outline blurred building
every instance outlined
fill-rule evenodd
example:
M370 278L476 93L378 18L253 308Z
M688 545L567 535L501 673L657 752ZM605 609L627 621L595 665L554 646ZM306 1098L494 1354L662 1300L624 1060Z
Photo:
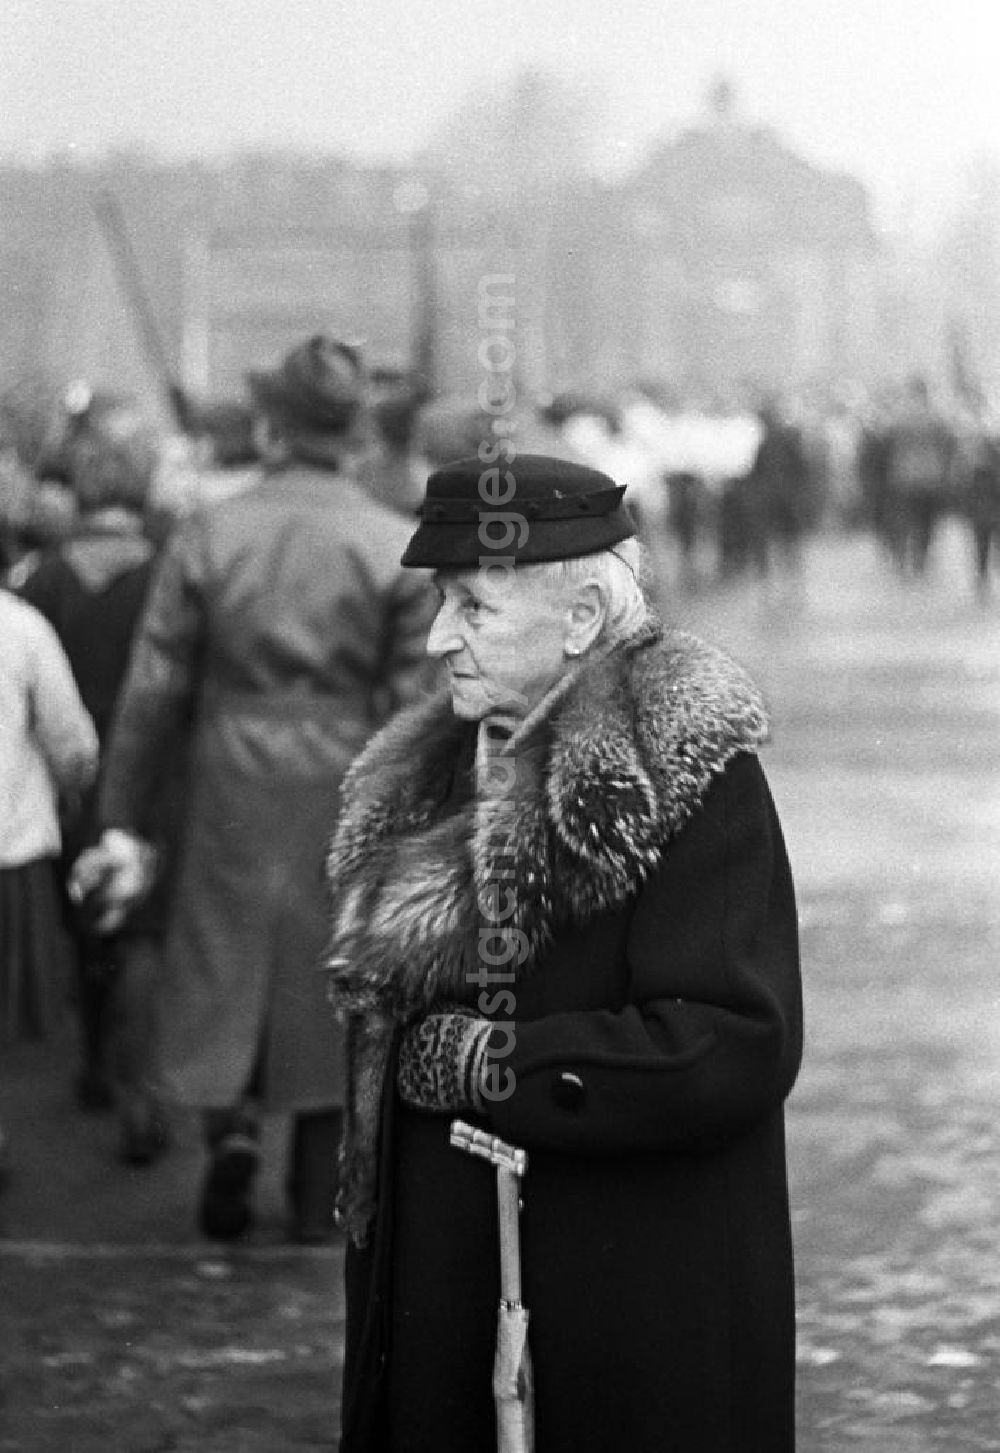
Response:
M14 198L14 210L0 211L0 259L12 304L0 350L0 386L29 368L88 376L94 385L135 390L162 402L162 363L200 399L225 399L240 389L245 369L270 364L296 339L317 328L357 340L377 366L414 366L439 394L471 393L503 363L522 396L566 389L605 390L636 381L654 382L671 392L725 397L761 389L835 386L848 379L875 386L906 371L919 335L921 365L936 348L946 372L949 336L920 287L873 230L867 194L857 179L810 164L768 129L742 121L726 83L714 85L703 116L652 154L640 171L611 186L563 169L559 150L534 137L527 166L510 168L500 187L486 173L428 158L419 170L358 165L339 159L262 154L221 163L168 166L122 157L90 172L59 166L34 174L0 171L0 200ZM101 188L115 194L148 298L144 322L89 205ZM533 110L521 96L515 132L522 135ZM150 356L150 318L160 338L162 359Z
M603 389L643 379L683 394L732 395L750 390L830 385L847 378L875 381L885 364L887 261L871 223L868 196L857 179L814 166L789 150L771 130L742 123L735 112L731 90L723 83L713 88L705 118L657 150L640 172L615 186L559 184L558 177L507 207L486 212L471 199L440 189L437 256L438 364L443 378L457 382L473 359L476 278L487 275L510 278L520 380L527 389Z
M864 188L855 178L816 167L793 152L770 130L739 121L730 88L723 81L713 88L706 118L660 148L612 201L620 222L628 291L636 304L623 345L633 371L683 383L698 390L727 391L743 385L801 387L812 382L869 376L878 361L880 338L878 300L882 262Z
M431 352L435 385L446 393L477 386L483 371L477 354L490 329L479 308L484 283L510 300L507 322L518 387L532 394L568 388L613 388L642 378L683 392L726 396L749 389L798 388L853 378L870 379L880 365L884 261L870 219L867 195L856 179L810 165L765 128L744 125L735 115L727 88L717 87L705 119L659 149L639 173L618 186L554 184L513 196L440 173L426 181L399 179L389 197L368 178L369 206L320 232L286 228L263 235L257 226L220 231L191 246L185 360L188 383L198 389L228 387L247 358L272 357L311 320L363 338L375 357L413 355L422 344Z

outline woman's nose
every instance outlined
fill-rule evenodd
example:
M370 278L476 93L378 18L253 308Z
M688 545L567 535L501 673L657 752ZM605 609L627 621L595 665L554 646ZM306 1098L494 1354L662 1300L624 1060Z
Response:
M442 604L430 628L426 646L427 654L433 657L440 658L461 650L463 643L454 612L447 604Z

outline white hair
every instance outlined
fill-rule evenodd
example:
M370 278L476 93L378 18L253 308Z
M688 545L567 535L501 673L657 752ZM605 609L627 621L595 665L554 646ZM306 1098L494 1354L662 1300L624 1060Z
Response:
M521 567L524 572L537 572L537 578L560 593L593 581L603 588L606 604L606 614L599 642L604 643L623 638L633 633L648 617L650 608L643 582L645 575L644 551L638 539L632 536L610 548L591 554Z

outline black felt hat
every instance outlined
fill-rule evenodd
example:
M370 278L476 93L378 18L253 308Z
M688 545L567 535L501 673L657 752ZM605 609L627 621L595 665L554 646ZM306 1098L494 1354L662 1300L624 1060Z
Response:
M415 568L468 569L511 560L516 564L557 560L596 553L636 534L636 526L623 501L626 488L596 469L554 457L523 453L507 464L485 465L475 456L449 463L430 475L423 504L419 511L421 521L402 558L402 565Z
M354 347L322 335L315 335L291 350L275 370L248 372L247 380L255 402L264 412L281 419L286 427L318 433L342 434L349 428L359 409L362 397L362 373L360 355Z

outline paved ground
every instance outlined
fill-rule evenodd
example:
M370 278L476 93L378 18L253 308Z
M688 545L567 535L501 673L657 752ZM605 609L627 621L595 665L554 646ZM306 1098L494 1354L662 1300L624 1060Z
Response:
M967 587L962 539L953 531L941 542L935 575L919 588L882 575L867 544L827 544L813 556L802 596L778 590L751 602L743 591L690 608L691 621L724 642L755 671L773 703L775 740L765 756L798 880L807 1014L807 1052L788 1115L799 1290L800 1444L805 1453L870 1446L884 1453L1000 1448L1000 1138L995 1124L1000 1075L1000 779L1000 608L976 604Z
M974 602L958 535L942 540L932 578L918 588L885 576L866 540L824 541L811 553L800 589L706 591L680 607L683 620L725 645L754 671L770 698L776 725L765 761L786 830L800 895L808 1028L806 1062L788 1114L800 1305L800 1447L803 1453L846 1453L863 1444L882 1453L1000 1449L1000 1167L996 1109L1000 1084L1000 776L996 768L1000 705L1000 605ZM16 1165L0 1204L0 1452L81 1453L200 1449L208 1453L288 1453L335 1446L337 1366L342 1330L338 1251L295 1251L282 1246L280 1125L271 1126L260 1225L253 1246L223 1256L198 1241L190 1226L200 1160L192 1127L182 1124L172 1158L150 1172L127 1172L116 1164L113 1126L78 1116L69 1103L70 1041L8 1055L0 1069L0 1113L13 1132Z

